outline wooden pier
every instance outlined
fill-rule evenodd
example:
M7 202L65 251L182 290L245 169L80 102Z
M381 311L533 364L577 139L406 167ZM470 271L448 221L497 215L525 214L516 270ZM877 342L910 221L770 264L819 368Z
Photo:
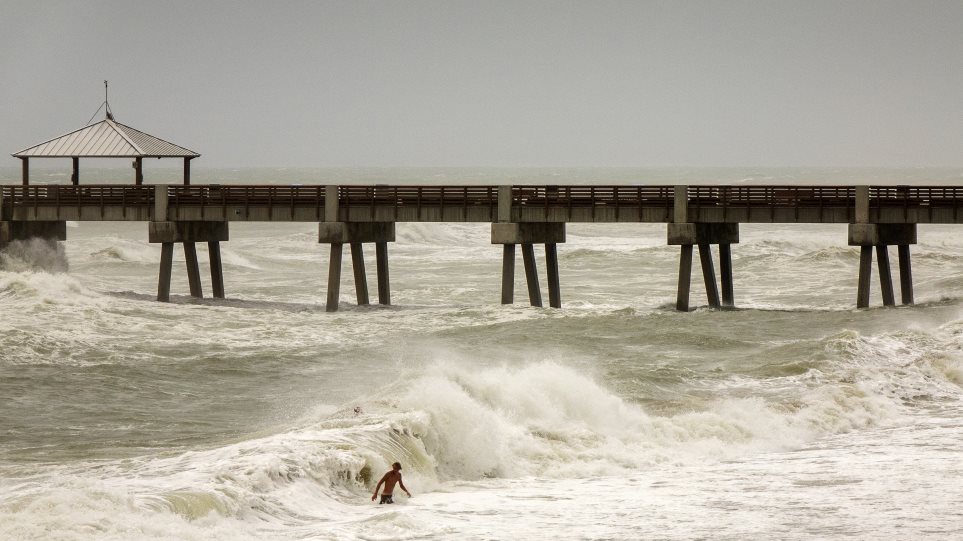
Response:
M0 248L11 241L35 237L66 241L66 221L148 221L150 241L163 244L157 298L168 301L173 244L184 244L192 295L202 297L195 242L209 243L215 297L225 296L218 243L227 241L230 221L319 222L319 242L331 245L328 291L328 310L337 310L343 245L351 246L359 304L368 304L362 244L376 244L379 303L390 304L387 243L394 241L395 222L491 222L493 244L503 244L502 303L512 303L516 244L521 245L531 305L542 306L532 245L545 244L550 307L562 307L556 244L565 242L565 223L667 223L667 243L681 246L677 308L687 311L693 248L698 247L709 304L715 308L735 305L730 246L739 242L739 223L804 223L849 224L849 245L861 247L857 307L868 307L873 248L877 257L884 306L896 304L886 246L898 245L901 300L905 305L914 302L909 246L916 243L916 224L963 224L963 186L762 186L522 185L508 186L486 185L417 186L399 185L106 185L102 184L40 185L0 185ZM712 244L718 245L722 292L720 297L712 256Z

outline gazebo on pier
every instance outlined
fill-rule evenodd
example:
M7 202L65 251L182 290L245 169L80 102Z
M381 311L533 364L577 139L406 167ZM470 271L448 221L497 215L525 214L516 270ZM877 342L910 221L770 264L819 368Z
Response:
M133 166L135 170L135 183L139 185L143 184L143 158L184 158L183 184L190 185L190 162L200 154L115 121L109 110L104 120L20 151L11 155L22 160L22 185L29 185L29 159L34 158L72 158L72 184L78 185L80 180L79 165L79 158L134 158Z

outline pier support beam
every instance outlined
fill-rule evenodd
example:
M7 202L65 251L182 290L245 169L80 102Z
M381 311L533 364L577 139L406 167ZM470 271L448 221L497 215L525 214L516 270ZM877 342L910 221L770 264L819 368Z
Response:
M668 223L667 228L667 244L681 246L676 308L680 311L688 311L691 282L691 271L693 246L698 245L701 266L708 302L711 308L730 307L734 305L734 299L731 257L731 244L739 243L739 223ZM720 302L719 288L716 281L711 249L711 244L719 244L720 266L722 274L722 301Z
M734 292L731 253L731 245L727 243L720 243L719 248L720 268L722 292L722 307L734 307Z
M888 249L892 245L898 245L901 294L901 304L913 304L913 289L909 245L917 243L917 231L916 224L879 224L858 223L849 225L848 245L861 247L857 291L857 308L867 308L870 303L870 285L872 274L872 259L874 246L878 263L881 294L884 306L895 306L895 300Z
M229 240L228 222L196 221L150 221L148 231L149 243L162 243L161 258L159 271L157 301L170 302L170 286L172 271L173 247L175 243L183 243L190 295L197 298L203 298L199 264L196 249L196 242L208 242L214 298L224 298L224 289L223 274L220 251L220 243Z
M224 288L223 273L219 241L209 241L208 245L212 283L213 297L222 299L225 298Z
M388 258L387 241L376 242L376 256L377 278L379 304L384 305L391 305Z
M503 244L503 251L502 279L501 298L501 304L513 304L514 288L515 258L516 244Z
M565 243L565 222L526 223L503 222L492 224L492 244L503 244L503 254L501 300L502 304L513 304L515 261L515 245L521 245L530 305L537 307L543 307L534 251L534 244L545 244L550 307L561 308L560 280L558 266L557 243Z
M689 300L691 281L691 273L693 246L692 244L685 244L681 246L677 296L676 309L679 311L689 311Z
M354 278L356 289L357 304L360 306L369 304L367 281L365 270L365 263L363 253L363 244L359 242L352 242L350 245L352 260L352 266L354 273Z
M337 311L339 304L343 244L349 244L351 248L352 264L358 305L366 305L370 303L363 254L363 243L376 243L376 252L379 304L390 305L389 269L387 255L387 242L395 242L395 224L391 222L319 222L319 243L331 244L329 268L326 311L331 312Z
M909 244L898 244L898 256L901 291L901 304L908 305L914 304L914 297L912 276L910 252Z
M522 243L522 249L523 261L531 306L536 307L542 307L542 301L533 244L529 243Z

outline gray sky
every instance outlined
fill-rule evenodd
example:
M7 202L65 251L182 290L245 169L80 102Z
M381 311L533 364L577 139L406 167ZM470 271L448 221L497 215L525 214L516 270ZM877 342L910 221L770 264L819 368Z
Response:
M17 166L12 152L83 126L103 99L103 78L111 81L111 105L117 120L202 153L198 166L741 166L746 165L873 166L963 166L963 0L566 2L233 2L0 0L0 153L0 165Z

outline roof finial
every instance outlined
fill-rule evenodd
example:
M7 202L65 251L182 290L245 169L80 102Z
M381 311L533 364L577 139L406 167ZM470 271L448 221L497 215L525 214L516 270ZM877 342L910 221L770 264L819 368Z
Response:
M112 121L114 120L112 113L109 106L108 95L108 81L104 79L105 91L105 100L104 105L105 103L106 118Z

